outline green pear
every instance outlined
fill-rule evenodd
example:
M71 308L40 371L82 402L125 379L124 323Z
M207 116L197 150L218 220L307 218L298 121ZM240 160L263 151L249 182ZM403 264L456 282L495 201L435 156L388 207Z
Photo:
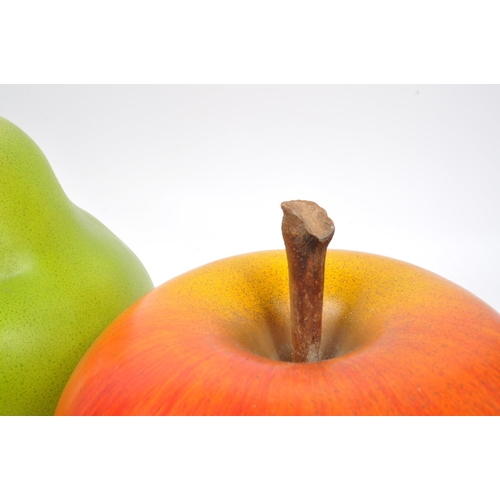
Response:
M54 413L60 395L74 368L98 335L125 309L153 288L153 284L145 268L129 248L101 223L88 213L74 205L65 194L44 154L24 132L7 120L0 118L0 415L49 415Z

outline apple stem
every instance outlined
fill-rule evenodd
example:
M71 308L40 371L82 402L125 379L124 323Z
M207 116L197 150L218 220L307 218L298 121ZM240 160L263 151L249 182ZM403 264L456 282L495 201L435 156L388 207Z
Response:
M327 247L333 236L335 230L333 222L328 216L326 211L313 202L300 200L285 202L280 205L283 210L282 231L287 255L289 275L291 322L292 336L292 361L297 362L312 362L320 360L320 350L323 304L324 272Z

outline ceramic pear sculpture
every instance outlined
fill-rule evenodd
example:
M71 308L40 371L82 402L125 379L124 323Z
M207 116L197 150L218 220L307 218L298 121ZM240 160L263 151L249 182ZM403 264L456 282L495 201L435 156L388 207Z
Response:
M74 368L97 336L125 309L154 287L145 268L130 249L98 220L73 204L65 194L44 154L24 132L6 119L0 118L0 415L52 415L60 395Z

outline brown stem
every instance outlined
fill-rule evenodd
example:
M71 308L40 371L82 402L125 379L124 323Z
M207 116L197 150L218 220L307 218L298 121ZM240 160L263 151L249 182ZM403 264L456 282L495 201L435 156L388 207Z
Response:
M282 203L283 214L282 230L288 262L289 276L292 341L293 352L292 359L296 362L311 362L320 360L320 349L323 301L324 271L327 247L333 236L335 228L326 211L313 202L297 200Z

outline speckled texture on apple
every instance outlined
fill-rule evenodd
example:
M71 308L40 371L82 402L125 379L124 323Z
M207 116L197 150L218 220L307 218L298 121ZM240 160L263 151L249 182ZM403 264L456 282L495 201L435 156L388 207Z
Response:
M331 250L326 255L323 360L315 363L289 363L288 275L285 251L262 252L233 257L209 264L171 280L148 294L117 319L92 346L71 378L58 406L58 414L243 415L449 415L500 414L500 315L466 290L432 273L397 260L358 252Z

